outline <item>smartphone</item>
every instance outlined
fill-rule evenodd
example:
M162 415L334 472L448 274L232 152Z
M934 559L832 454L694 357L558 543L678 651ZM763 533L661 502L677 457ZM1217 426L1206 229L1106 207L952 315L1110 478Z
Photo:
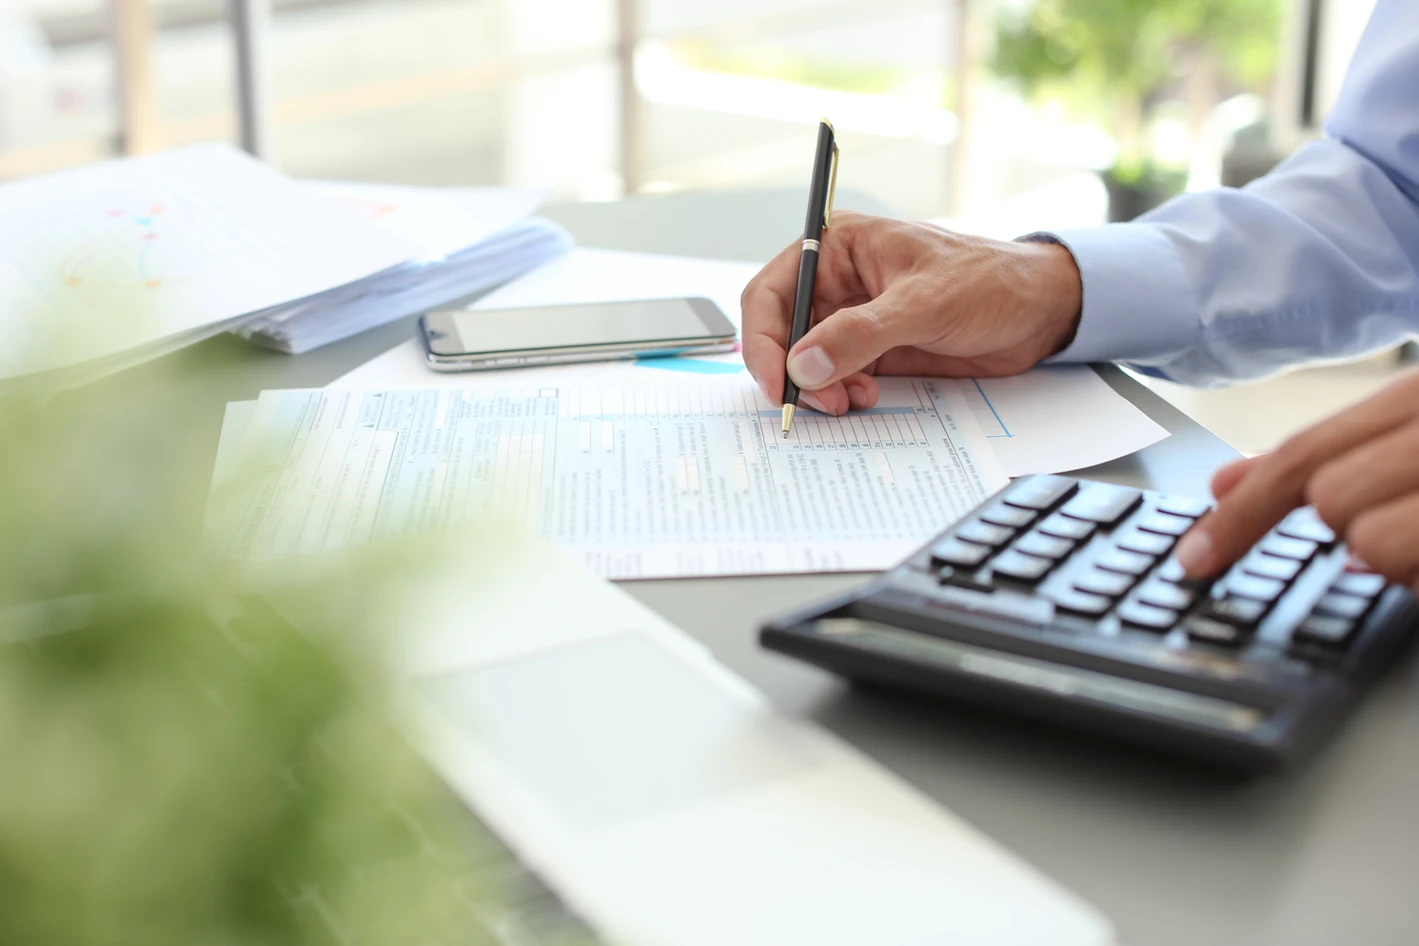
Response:
M736 339L736 328L711 300L704 298L679 298L505 309L444 309L427 312L418 322L428 365L437 371L465 371L565 363L733 351Z

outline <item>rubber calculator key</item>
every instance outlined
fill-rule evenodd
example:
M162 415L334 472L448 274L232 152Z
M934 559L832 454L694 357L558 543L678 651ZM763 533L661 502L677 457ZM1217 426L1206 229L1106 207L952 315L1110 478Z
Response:
M1041 580L1054 564L1051 560L1028 555L1009 549L992 562L991 568L993 576L1003 576L1009 579L1032 583Z
M1075 546L1074 542L1064 539L1035 532L1031 532L1018 539L1012 544L1012 548L1029 555L1052 559L1059 559L1069 554Z
M1250 575L1288 582L1294 579L1303 566L1300 561L1263 554L1251 554L1242 564L1243 571Z
M1133 578L1125 574L1095 569L1091 569L1073 580L1073 586L1080 591L1114 597L1122 596L1134 583Z
M1351 595L1340 593L1327 593L1317 603L1314 610L1317 614L1354 620L1362 616L1369 606L1369 600Z
M1234 572L1225 579L1224 586L1230 596L1248 598L1267 603L1274 602L1285 589L1285 583L1275 579L1246 574L1245 572Z
M1324 524L1312 508L1304 507L1291 512L1274 530L1278 535L1315 542L1322 545L1333 543L1337 539L1334 531Z
M1378 595L1386 585L1386 579L1381 575L1364 572L1345 572L1334 581L1331 587L1332 591L1365 598L1372 598Z
M1210 503L1204 500L1187 497L1169 496L1161 499L1157 502L1155 508L1164 513L1194 519L1199 518L1211 508Z
M1318 543L1309 540L1274 534L1265 537L1257 548L1258 551L1266 554L1304 562L1310 560L1318 550Z
M1098 568L1134 576L1141 575L1152 567L1155 559L1151 556L1112 547L1099 556L1095 563Z
M1143 498L1139 490L1102 483L1089 483L1060 509L1064 515L1111 527L1131 512Z
M955 530L955 537L965 541L985 546L995 547L1005 544L1014 534L1014 529L981 521L977 519L969 522Z
M1355 622L1341 618L1313 615L1302 621L1293 635L1294 640L1330 645L1343 645L1355 628Z
M1001 503L997 503L979 514L978 518L984 522L1015 529L1027 527L1034 521L1037 515L1035 511Z
M1128 601L1119 606L1115 612L1119 619L1127 624L1162 631L1171 629L1178 621L1178 612L1135 601Z
M1227 645L1238 645L1246 636L1243 631L1233 624L1215 620L1199 615L1193 615L1184 622L1183 629L1189 638L1214 644Z
M934 544L930 553L933 563L970 568L977 566L989 556L992 550L988 547L963 541L952 536Z
M1134 531L1115 539L1115 544L1122 549L1148 555L1155 557L1163 555L1170 551L1176 540L1172 536L1149 532Z
M1268 609L1265 603L1251 599L1236 597L1211 598L1200 610L1199 614L1204 617L1230 624L1247 627L1257 624L1265 615Z
M1049 517L1036 528L1039 532L1058 537L1081 542L1090 537L1096 528L1092 522L1068 517L1056 512Z
M1113 606L1113 598L1072 589L1062 589L1049 593L1048 597L1060 608L1067 611L1092 617L1102 616Z
M1191 519L1160 513L1145 516L1137 522L1137 528L1149 532L1175 537L1180 536L1190 528L1193 523Z
M1152 605L1181 611L1192 605L1196 598L1196 592L1178 585L1154 580L1141 588L1136 597L1141 602Z
M1078 481L1065 477L1053 475L1036 475L1012 484L1003 497L1003 502L1013 506L1041 511L1048 509L1058 502L1074 493L1079 487Z

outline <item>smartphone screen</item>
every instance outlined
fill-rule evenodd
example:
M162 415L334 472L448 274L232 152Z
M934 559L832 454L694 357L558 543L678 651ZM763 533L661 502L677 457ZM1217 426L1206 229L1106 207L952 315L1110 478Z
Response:
M454 310L439 313L453 329L457 339L439 339L430 333L430 348L439 354L507 352L520 350L666 342L732 336L735 328L708 299L669 299L494 310Z

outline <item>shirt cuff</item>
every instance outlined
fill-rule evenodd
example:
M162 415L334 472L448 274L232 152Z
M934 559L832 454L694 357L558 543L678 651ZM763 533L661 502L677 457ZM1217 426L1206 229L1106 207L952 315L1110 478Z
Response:
M1082 311L1078 329L1070 345L1047 362L1129 361L1145 365L1165 362L1196 345L1200 334L1199 310L1190 281L1175 248L1156 225L1129 223L1028 235L1021 240L1057 242L1070 251L1080 271L1082 283Z

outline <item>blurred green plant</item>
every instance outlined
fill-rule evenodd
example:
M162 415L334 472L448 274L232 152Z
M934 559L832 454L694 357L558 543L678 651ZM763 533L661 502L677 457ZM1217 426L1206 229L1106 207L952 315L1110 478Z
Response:
M298 633L233 567L200 555L189 515L200 510L207 491L206 465L169 465L161 424L180 421L188 431L219 422L221 416L175 397L160 371L145 384L116 382L58 397L0 396L0 782L0 942L8 946L397 944L490 943L473 921L470 903L497 903L500 849L398 735L387 713L387 686L371 650ZM383 585L354 570L294 593L356 609Z
M1118 142L1119 155L1114 177L1121 182L1159 176L1165 171L1147 146L1145 133L1150 111L1169 98L1181 98L1187 106L1189 132L1194 149L1224 86L1261 91L1274 71L1279 43L1280 0L1035 0L1004 6L997 25L994 70L999 77L1017 82L1034 99L1054 99L1102 121Z

